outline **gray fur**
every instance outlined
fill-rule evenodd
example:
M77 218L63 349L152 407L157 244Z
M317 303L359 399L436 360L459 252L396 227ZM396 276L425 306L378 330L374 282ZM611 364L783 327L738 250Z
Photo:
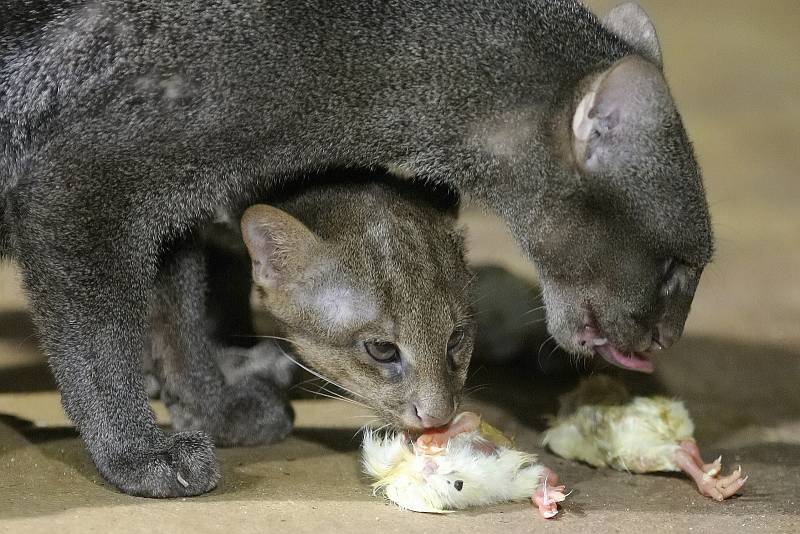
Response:
M634 2L627 2L617 6L608 13L602 20L604 26L624 39L646 58L661 67L662 61L661 48L655 28L647 15L641 7Z
M281 389L287 389L292 383L297 373L297 368L293 362L285 357L283 350L275 341L263 341L248 349L236 347L228 347L220 352L217 362L228 384L235 384L250 376L255 375L267 376Z
M712 254L712 237L703 188L691 147L665 85L647 108L653 120L629 124L620 136L641 139L612 165L588 172L577 161L571 125L576 108L596 82L624 58L642 49L609 29L573 0L431 1L173 1L3 1L0 8L0 191L3 217L0 245L20 263L36 323L69 413L103 476L127 492L155 496L196 494L212 488L216 475L210 441L196 433L167 436L157 427L147 404L139 363L161 258L171 255L190 230L210 219L218 206L244 205L307 172L337 166L388 167L449 186L485 204L502 217L541 272L550 329L561 346L591 356L575 339L590 312L604 335L623 350L642 349L656 336L674 341L680 334L699 276ZM676 257L681 264L664 280L664 264ZM177 471L189 485L175 485Z

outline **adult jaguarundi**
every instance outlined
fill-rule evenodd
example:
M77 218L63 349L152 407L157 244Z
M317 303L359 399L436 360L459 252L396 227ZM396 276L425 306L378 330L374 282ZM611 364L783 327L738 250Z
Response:
M602 22L573 0L297 1L37 1L2 1L0 35L0 247L19 262L36 324L69 413L102 475L125 492L153 496L197 495L213 487L218 475L210 438L198 432L167 435L156 426L143 389L139 363L149 304L160 263L175 253L183 236L221 207L244 202L304 173L334 166L378 168L442 183L485 204L504 219L541 274L550 332L565 349L588 356L596 353L627 368L649 369L648 349L669 346L680 334L701 272L712 255L712 233L700 172L661 70L660 48L652 25L641 10L629 4L613 10ZM212 410L224 384L203 382Z

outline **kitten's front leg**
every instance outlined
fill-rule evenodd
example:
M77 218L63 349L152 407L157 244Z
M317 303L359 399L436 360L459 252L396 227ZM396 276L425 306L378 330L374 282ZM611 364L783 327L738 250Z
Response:
M269 380L282 390L288 388L294 380L299 369L293 361L286 357L281 347L273 340L267 339L249 348L237 347L227 347L219 349L216 353L216 360L224 376L227 383L233 386L252 376L260 376Z
M158 276L152 303L152 354L158 361L162 386L161 394L170 410L173 426L178 430L200 429L209 433L218 445L238 445L274 442L284 438L292 429L293 413L277 382L265 373L246 373L230 384L226 382L217 361L221 348L209 337L210 327L206 311L206 273L205 258L202 247L192 242L184 242L168 254Z

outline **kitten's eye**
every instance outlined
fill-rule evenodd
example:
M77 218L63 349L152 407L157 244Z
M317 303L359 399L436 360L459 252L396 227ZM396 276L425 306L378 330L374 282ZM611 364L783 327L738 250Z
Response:
M365 342L364 347L367 353L375 360L381 363L392 363L400 361L400 352L398 347L394 343L386 342Z
M449 371L454 373L458 370L459 366L456 361L456 356L462 347L465 336L464 330L458 326L453 332L450 337L447 344L447 363Z
M465 336L463 328L457 327L453 332L448 340L447 349L448 354L453 354L459 350L463 342Z

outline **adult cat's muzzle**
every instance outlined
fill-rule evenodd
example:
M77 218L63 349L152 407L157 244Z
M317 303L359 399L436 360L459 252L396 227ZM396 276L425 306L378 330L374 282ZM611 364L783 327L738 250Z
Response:
M610 364L629 370L650 373L654 371L654 364L650 356L650 347L646 351L622 350L613 344L602 332L592 314L587 314L582 331L578 333L579 345L600 356Z

